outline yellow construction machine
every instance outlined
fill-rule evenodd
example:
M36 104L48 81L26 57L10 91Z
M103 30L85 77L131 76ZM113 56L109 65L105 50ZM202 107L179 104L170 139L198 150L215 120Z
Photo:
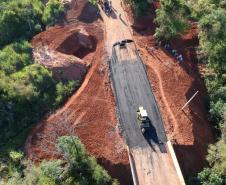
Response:
M145 110L143 106L139 106L138 110L137 111L137 120L140 127L142 133L144 134L150 127L150 119L148 117L147 111Z

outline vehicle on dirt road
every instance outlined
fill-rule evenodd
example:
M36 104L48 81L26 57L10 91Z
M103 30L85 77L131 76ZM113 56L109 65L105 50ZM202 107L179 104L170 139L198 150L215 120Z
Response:
M145 110L143 106L139 106L138 110L137 111L137 120L140 127L141 131L143 134L149 129L150 129L150 119L148 117L147 111Z

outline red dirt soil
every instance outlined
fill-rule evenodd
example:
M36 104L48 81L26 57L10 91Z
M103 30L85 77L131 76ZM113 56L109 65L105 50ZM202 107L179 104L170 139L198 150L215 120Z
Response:
M101 58L104 49L99 47L95 57L100 59L96 60L86 77L85 82L85 86L81 86L82 92L80 90L71 97L63 108L59 110L41 123L40 123L38 127L33 130L27 141L25 149L28 157L33 160L39 160L51 158L56 158L52 155L55 150L54 146L48 148L47 152L41 147L45 140L38 137L38 134L49 135L57 126L58 121L63 118L67 119L65 124L76 125L76 133L90 154L94 155L98 160L109 172L112 176L119 179L122 184L131 184L130 171L127 154L124 144L120 136L116 126L117 121L115 115L115 105L113 95L110 86L108 76L107 67L105 63Z
M58 26L48 29L48 30L37 35L33 38L32 43L33 47L35 48L33 54L36 61L42 65L48 68L52 71L54 76L58 79L77 80L82 80L83 77L88 68L91 64L94 52L96 49L97 40L103 39L103 31L99 28L99 24L95 23L91 25L88 25L76 23L77 24L73 24L65 26Z
M76 133L84 144L89 153L95 156L98 160L109 172L114 177L119 179L122 184L132 184L132 181L126 149L117 129L117 121L115 111L115 104L109 81L107 65L104 56L103 33L101 22L96 20L94 9L90 7L86 0L73 1L67 16L69 22L77 17L82 23L71 24L65 27L59 26L42 33L33 39L33 46L42 45L47 46L54 51L58 49L65 40L67 38L74 33L81 24L91 36L96 39L97 44L94 50L88 53L82 58L82 62L91 66L82 85L76 93L68 100L64 106L49 117L45 119L34 128L27 140L25 146L25 150L29 158L36 161L58 157L54 154L55 148L55 141L56 137L50 137L54 143L48 145L48 150L42 147L46 142L45 138L40 137L40 135L48 135L53 132L58 127L58 123L62 118L66 118L66 124L64 125L74 125ZM194 53L194 49L197 45L196 31L195 27L182 39L172 41L175 48L182 52L185 57L185 62L181 65L173 59L163 48L159 48L152 51L149 48L155 44L153 37L154 29L153 19L154 14L144 18L139 24L134 23L134 38L138 44L138 48L147 67L147 72L152 84L163 117L168 138L174 141L174 147L184 175L190 175L200 170L203 166L207 145L213 141L212 133L210 125L207 120L207 114L204 103L204 99L206 91L197 69L197 62ZM197 89L200 93L183 112L179 110ZM68 133L68 128L65 126L65 130L62 129L61 135ZM67 50L65 53L73 54L75 53Z
M96 20L91 23L93 24L86 24L82 22L71 23L65 26L58 26L50 29L38 35L33 39L32 43L34 47L46 46L51 50L55 52L62 52L64 49L64 55L75 53L67 49L75 49L68 46L67 43L71 44L68 39L82 26L92 38L95 42L95 47L83 55L81 63L88 64L90 67L81 86L65 104L65 105L50 116L47 115L31 132L25 144L25 151L29 159L38 162L44 159L54 159L59 157L55 145L57 137L62 135L74 133L79 137L89 153L95 156L99 162L109 173L113 178L117 178L121 184L127 185L132 184L132 180L126 147L120 135L117 125L116 111L114 99L108 75L108 69L105 56L103 37L104 36L101 21ZM88 21L89 17L81 15L84 10L83 8L88 9L87 1L83 0L84 1L79 0L77 6L75 3L71 5L74 9L70 11L68 16L79 16L83 20ZM81 53L83 52L83 48L79 47ZM74 42L75 46L76 49L76 42ZM67 55L72 57L72 55Z
M195 53L195 49L198 45L197 33L197 29L195 25L193 25L186 35L179 39L175 39L171 41L173 48L177 49L179 53L182 53L185 59L184 63L180 63L173 58L163 47L155 47L156 45L153 35L155 28L153 21L154 17L154 10L152 6L150 15L144 17L142 21L138 20L133 21L132 19L134 31L134 38L136 41L142 58L146 66L148 75L150 80L164 120L165 128L168 138L173 142L175 151L183 173L186 176L194 174L200 171L205 164L205 156L207 152L207 145L213 142L213 135L211 126L207 119L207 112L205 103L206 91L205 87L198 70L197 58ZM180 111L182 107L197 90L199 91L197 96L184 111ZM131 10L127 6L127 11L131 16Z

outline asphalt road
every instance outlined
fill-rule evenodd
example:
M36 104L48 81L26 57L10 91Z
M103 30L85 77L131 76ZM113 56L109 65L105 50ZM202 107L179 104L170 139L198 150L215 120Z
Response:
M158 142L162 140L165 144L166 138L160 113L150 86L144 66L136 51L135 45L129 44L126 49L120 50L116 47L116 51L112 51L112 45L116 42L126 39L133 39L132 34L131 26L125 13L122 6L121 0L114 0L112 3L114 13L108 17L104 12L100 11L104 21L106 37L105 36L105 41L108 56L111 58L110 64L111 78L120 118L120 122L123 132L124 137L127 143L129 152L131 154L132 162L131 166L134 166L135 178L139 185L177 185L181 184L170 153L169 154L168 145L163 144L159 145ZM139 105L143 105L148 112L150 119L152 122L152 128L145 138L142 134L139 126L136 121L136 112Z
M112 52L112 57L110 63L111 78L114 88L115 95L120 117L120 122L122 126L123 134L130 148L139 147L145 147L149 144L154 151L155 145L160 145L160 152L166 152L164 148L164 144L159 144L160 143L166 143L166 138L163 123L155 98L146 73L145 67L142 62L140 58L133 42L131 43L127 43L127 48L120 49L119 45L114 46ZM137 122L136 113L139 106L143 106L147 110L149 118L151 122L151 128L148 133L144 136L141 131Z

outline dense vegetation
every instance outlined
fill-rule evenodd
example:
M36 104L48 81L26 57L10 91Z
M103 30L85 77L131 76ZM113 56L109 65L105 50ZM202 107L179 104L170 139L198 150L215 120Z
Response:
M84 147L78 138L70 136L63 136L59 138L58 137L57 146L59 153L63 159L59 160L44 161L38 166L33 165L30 161L25 160L22 153L16 152L11 152L9 156L8 166L4 166L0 178L0 185L4 181L6 182L3 184L32 185L34 184L39 185L102 185L118 185L118 182L116 180L112 180L108 174L101 166L97 164L96 159L92 157L87 154Z
M137 18L138 17L144 15L145 15L146 11L147 13L148 7L150 2L152 2L152 0L125 0L126 2L131 4L133 8L134 14Z
M19 38L28 39L32 38L32 36L45 29L45 27L54 24L58 18L60 18L64 14L64 9L59 0L49 0L45 6L41 0L19 0L21 1L13 0L1 0L0 3L0 47L10 43L19 39Z
M160 0L160 8L156 12L156 18L155 20L158 25L156 30L155 37L160 40L168 40L173 37L179 37L184 34L189 25L190 21L197 21L199 30L200 52L201 55L200 62L206 63L207 71L203 77L209 94L209 111L210 119L216 129L216 136L219 141L215 144L210 146L208 152L207 160L209 163L209 167L204 169L198 176L198 182L192 184L215 185L222 185L226 184L226 137L223 131L224 127L224 123L226 123L226 31L226 0L191 0L187 1L179 0Z
M64 9L59 0L49 0L46 5L40 0L0 0L0 79L0 126L1 130L0 141L0 149L4 149L4 146L10 147L21 143L26 136L28 129L41 118L43 114L57 107L73 90L78 83L76 82L59 82L53 79L52 75L48 70L34 62L32 56L32 48L27 40L32 38L37 33L45 29L45 27L53 24L63 15Z
M180 34L184 34L186 30L187 30L189 26L187 22L186 15L188 15L189 11L188 7L184 4L182 4L180 0L163 0L165 1L161 1L161 6L160 8L156 10L156 17L155 22L159 25L156 29L155 36L158 40L163 40L161 39L167 40Z
M75 82L72 81L63 83L55 81L49 71L43 67L34 63L32 56L32 49L30 45L27 41L19 41L6 46L0 51L0 79L1 77L0 86L0 127L2 132L0 136L0 144L5 144L20 133L25 129L35 123L48 111L58 106L62 99L72 92L75 86Z

